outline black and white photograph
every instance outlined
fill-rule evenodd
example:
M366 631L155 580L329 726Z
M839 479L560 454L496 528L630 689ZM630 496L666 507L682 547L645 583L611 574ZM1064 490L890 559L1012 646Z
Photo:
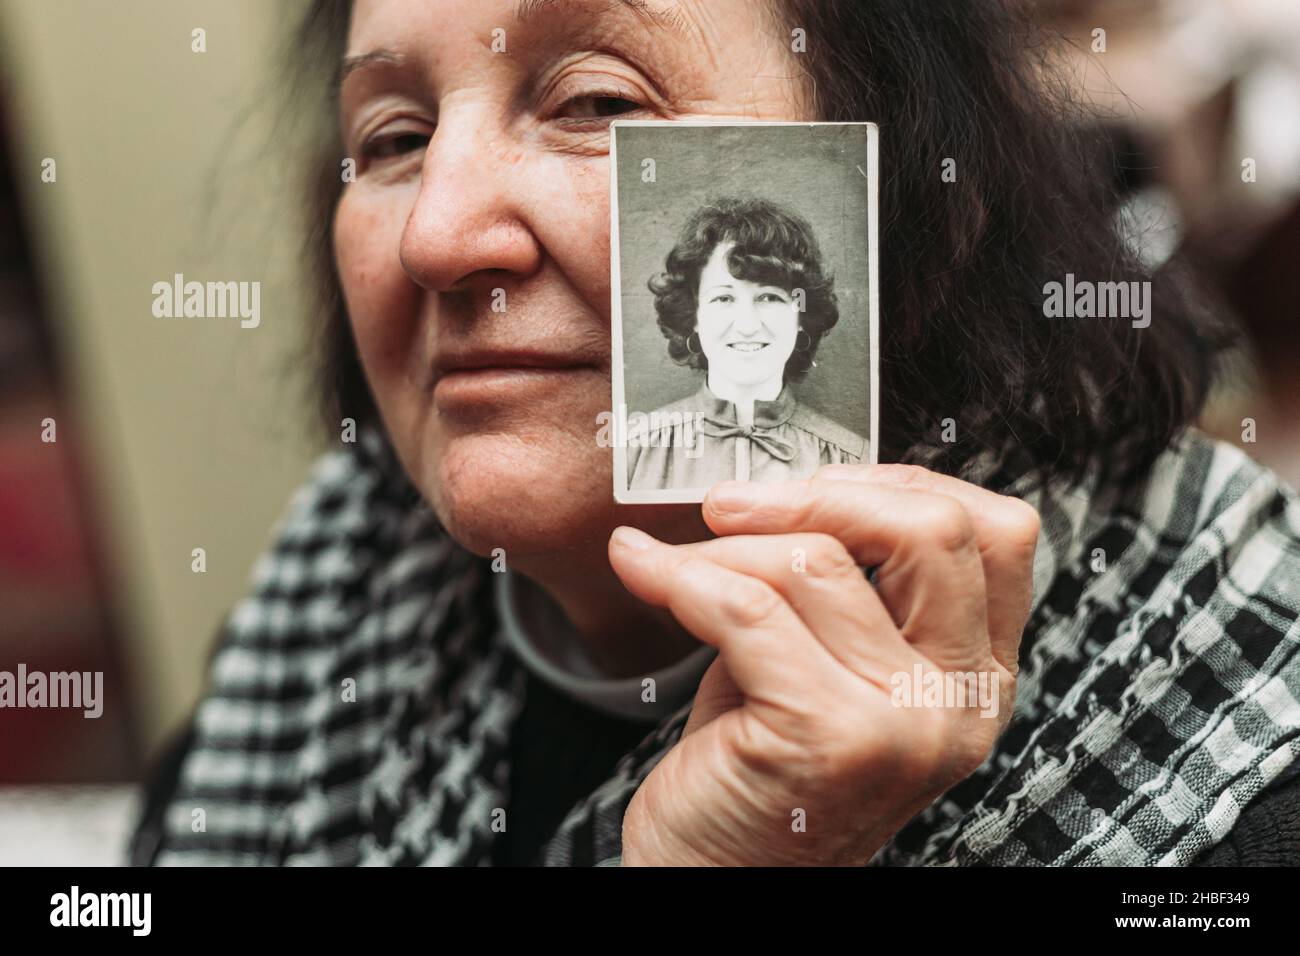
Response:
M633 120L613 122L611 152L612 391L615 499L626 504L702 501L710 486L725 480L772 482L811 477L821 465L875 463L877 444L876 158L878 129L873 123L666 123Z

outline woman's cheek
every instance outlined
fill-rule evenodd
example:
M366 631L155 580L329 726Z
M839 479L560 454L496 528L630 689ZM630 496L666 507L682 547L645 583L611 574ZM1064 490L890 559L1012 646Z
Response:
M610 310L610 242L609 161L607 156L579 157L556 155L537 165L538 182L552 184L539 198L546 208L537 220L546 232L538 238L574 284L586 305L596 314L608 321Z
M799 340L800 314L796 306L791 306L782 309L774 325L777 331L779 350L787 354L796 348Z
M337 207L334 226L336 259L349 320L368 376L377 392L387 391L388 376L401 375L404 360L412 354L411 343L418 330L419 289L404 272L399 255L401 231L410 207L392 190L367 190L359 184L346 190ZM377 394L376 398L382 405L388 396Z

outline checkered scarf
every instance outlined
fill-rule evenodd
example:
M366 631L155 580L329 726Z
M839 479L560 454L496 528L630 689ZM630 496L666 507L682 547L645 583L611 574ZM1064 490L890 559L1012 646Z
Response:
M1185 864L1227 835L1245 805L1300 756L1300 501L1272 475L1235 450L1192 432L1168 449L1142 483L1101 490L1092 483L1024 493L1041 513L1043 530L1034 570L1034 605L1024 636L1017 698L1011 721L984 765L922 812L879 851L876 864ZM490 861L495 811L510 807L508 738L521 706L523 673L503 640L492 608L490 566L453 543L406 479L383 438L370 431L357 443L326 455L294 498L255 574L251 593L229 615L211 665L209 690L194 716L194 740L163 818L157 863L165 864L483 864ZM622 813L641 782L679 738L690 706L667 718L619 762L611 777L572 809L542 851L548 865L595 865L618 861Z

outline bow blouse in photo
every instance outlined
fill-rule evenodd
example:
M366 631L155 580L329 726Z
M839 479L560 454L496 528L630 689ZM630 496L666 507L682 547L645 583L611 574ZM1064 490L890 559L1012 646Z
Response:
M755 401L753 426L739 425L735 403L717 398L705 383L692 395L629 421L627 458L630 489L703 488L724 480L778 481L811 477L822 464L855 464L868 460L868 440L798 401L787 384L774 401Z

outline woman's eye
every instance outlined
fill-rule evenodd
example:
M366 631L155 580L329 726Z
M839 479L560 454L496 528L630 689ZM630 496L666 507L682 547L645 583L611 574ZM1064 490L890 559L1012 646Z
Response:
M396 157L416 151L423 151L427 146L429 139L428 134L415 132L403 132L377 138L366 145L364 151L367 158L374 160L382 160Z
M614 117L642 109L641 104L618 95L589 95L576 97L567 101L561 109L561 117L569 119L601 119Z
M783 294L769 292L761 294L759 298L759 302L775 302L784 304L788 302L788 300Z
M712 298L710 302L727 304L733 301L733 297L729 294L720 294Z

